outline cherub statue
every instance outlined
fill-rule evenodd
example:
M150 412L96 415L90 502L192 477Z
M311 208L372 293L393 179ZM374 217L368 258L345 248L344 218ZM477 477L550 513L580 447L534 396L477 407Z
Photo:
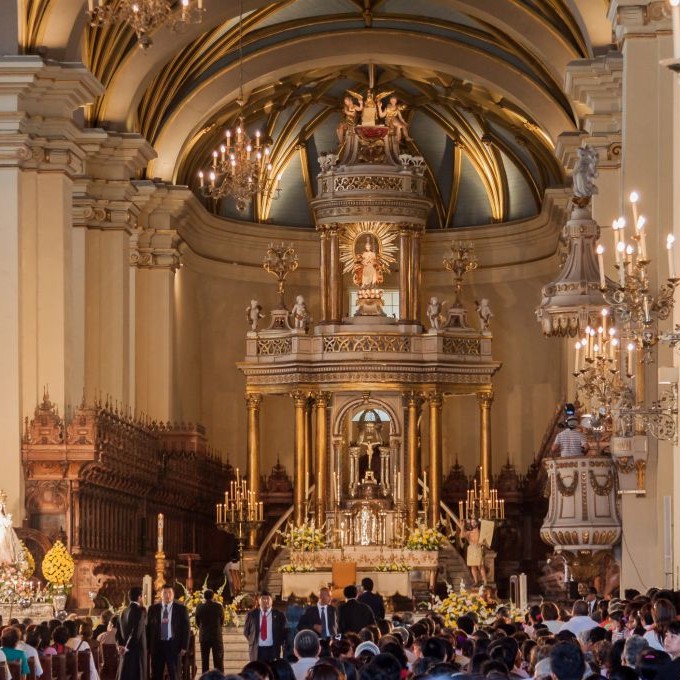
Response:
M490 319L494 316L490 309L489 304L489 300L485 298L481 298L479 301L475 301L477 311L480 321L482 333L489 330Z
M431 297L427 310L427 315L431 325L431 328L439 330L442 324L442 304L437 297Z
M336 133L338 138L339 144L343 144L346 134L355 128L357 119L357 114L364 110L363 98L361 94L352 91L348 91L348 95L344 97L343 106L343 117L336 129Z
M402 137L407 141L413 141L409 135L408 130L408 126L402 115L402 111L407 107L399 104L396 96L390 96L388 105L384 108L381 99L378 100L378 114L381 119L384 119L385 124L389 129L391 134L395 135L397 143L401 142Z
M587 145L582 147L577 148L578 162L572 174L573 188L573 193L576 198L582 198L589 199L592 195L597 193L597 188L594 184L594 180L598 175L597 168L599 157L597 150L591 146Z
M312 317L308 312L304 298L301 294L296 297L296 302L291 311L291 316L292 314L294 328L299 329L307 330Z
M264 314L262 314L262 307L257 300L251 298L250 305L246 307L246 317L252 331L257 331L258 323L260 319L264 318Z

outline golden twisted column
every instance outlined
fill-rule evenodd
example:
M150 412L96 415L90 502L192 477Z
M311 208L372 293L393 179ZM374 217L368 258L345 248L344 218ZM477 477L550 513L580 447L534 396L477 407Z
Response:
M429 444L429 473L428 478L429 490L428 494L429 502L427 510L428 526L435 528L439 525L440 513L442 469L442 423L441 418L443 402L443 396L436 391L427 395L429 410L429 427L430 431Z
M306 482L305 477L306 471L305 448L306 441L305 422L305 409L307 402L307 395L300 391L292 392L294 403L295 422L294 439L294 521L295 525L300 525L305 519L305 498Z
M327 409L330 399L330 394L326 392L318 392L315 399L316 414L315 479L315 495L316 507L315 516L317 528L323 526L326 520L326 507L328 495L328 440L327 417Z
M405 488L405 500L407 524L409 528L415 526L418 513L418 473L419 469L418 460L418 410L420 402L419 396L414 392L404 394L404 401L407 411L406 453Z
M260 493L260 409L262 401L262 395L255 393L248 393L246 397L247 410L248 414L247 421L247 480L248 490L252 492L255 499L259 501ZM250 531L248 546L251 549L257 548L257 530Z
M480 410L480 457L481 481L487 480L491 481L491 428L490 411L494 396L493 391L482 392L477 394L478 402Z

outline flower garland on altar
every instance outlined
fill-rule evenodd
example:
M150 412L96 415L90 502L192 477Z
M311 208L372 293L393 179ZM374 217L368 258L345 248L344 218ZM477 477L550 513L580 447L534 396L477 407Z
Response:
M315 567L311 565L307 564L301 564L289 563L278 568L277 571L280 573L307 573L316 571Z
M406 544L406 548L412 550L434 551L439 549L446 543L446 537L435 529L426 527L422 522L419 522L408 537Z
M291 549L306 552L322 549L326 547L326 538L325 525L317 528L314 520L310 520L298 525L287 524L285 531L276 532L282 537L284 546Z
M375 568L377 572L399 573L408 572L410 569L409 565L403 562L390 562L386 563L378 564Z

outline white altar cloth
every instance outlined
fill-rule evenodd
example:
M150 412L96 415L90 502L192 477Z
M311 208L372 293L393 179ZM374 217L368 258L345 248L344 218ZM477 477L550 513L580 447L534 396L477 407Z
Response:
M314 572L286 573L282 574L282 598L285 599L293 594L299 597L306 597L312 594L317 594L320 587L329 585L332 581L332 571L316 571ZM363 577L370 577L374 582L374 591L384 596L391 596L397 594L407 597L412 597L410 578L410 572L386 572L359 570L356 575L359 583Z

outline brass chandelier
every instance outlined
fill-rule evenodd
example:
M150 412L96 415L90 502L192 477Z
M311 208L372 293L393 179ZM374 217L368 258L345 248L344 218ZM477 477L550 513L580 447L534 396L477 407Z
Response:
M152 44L151 33L163 24L167 23L171 29L177 32L182 32L191 24L201 23L204 15L203 0L180 0L176 11L172 0L88 0L88 7L91 26L96 27L110 26L116 24L128 24L136 34L138 46L144 50L149 48Z
M207 172L199 171L200 190L203 195L216 201L223 198L232 198L238 211L244 211L255 195L276 199L280 193L281 174L275 177L272 176L273 167L270 161L271 147L262 140L260 130L256 131L254 141L249 137L245 128L243 109L245 102L243 91L243 61L242 38L243 12L241 0L239 4L239 36L238 40L239 60L239 96L236 101L240 109L237 126L233 133L231 129L226 129L224 142L212 152L210 168Z

